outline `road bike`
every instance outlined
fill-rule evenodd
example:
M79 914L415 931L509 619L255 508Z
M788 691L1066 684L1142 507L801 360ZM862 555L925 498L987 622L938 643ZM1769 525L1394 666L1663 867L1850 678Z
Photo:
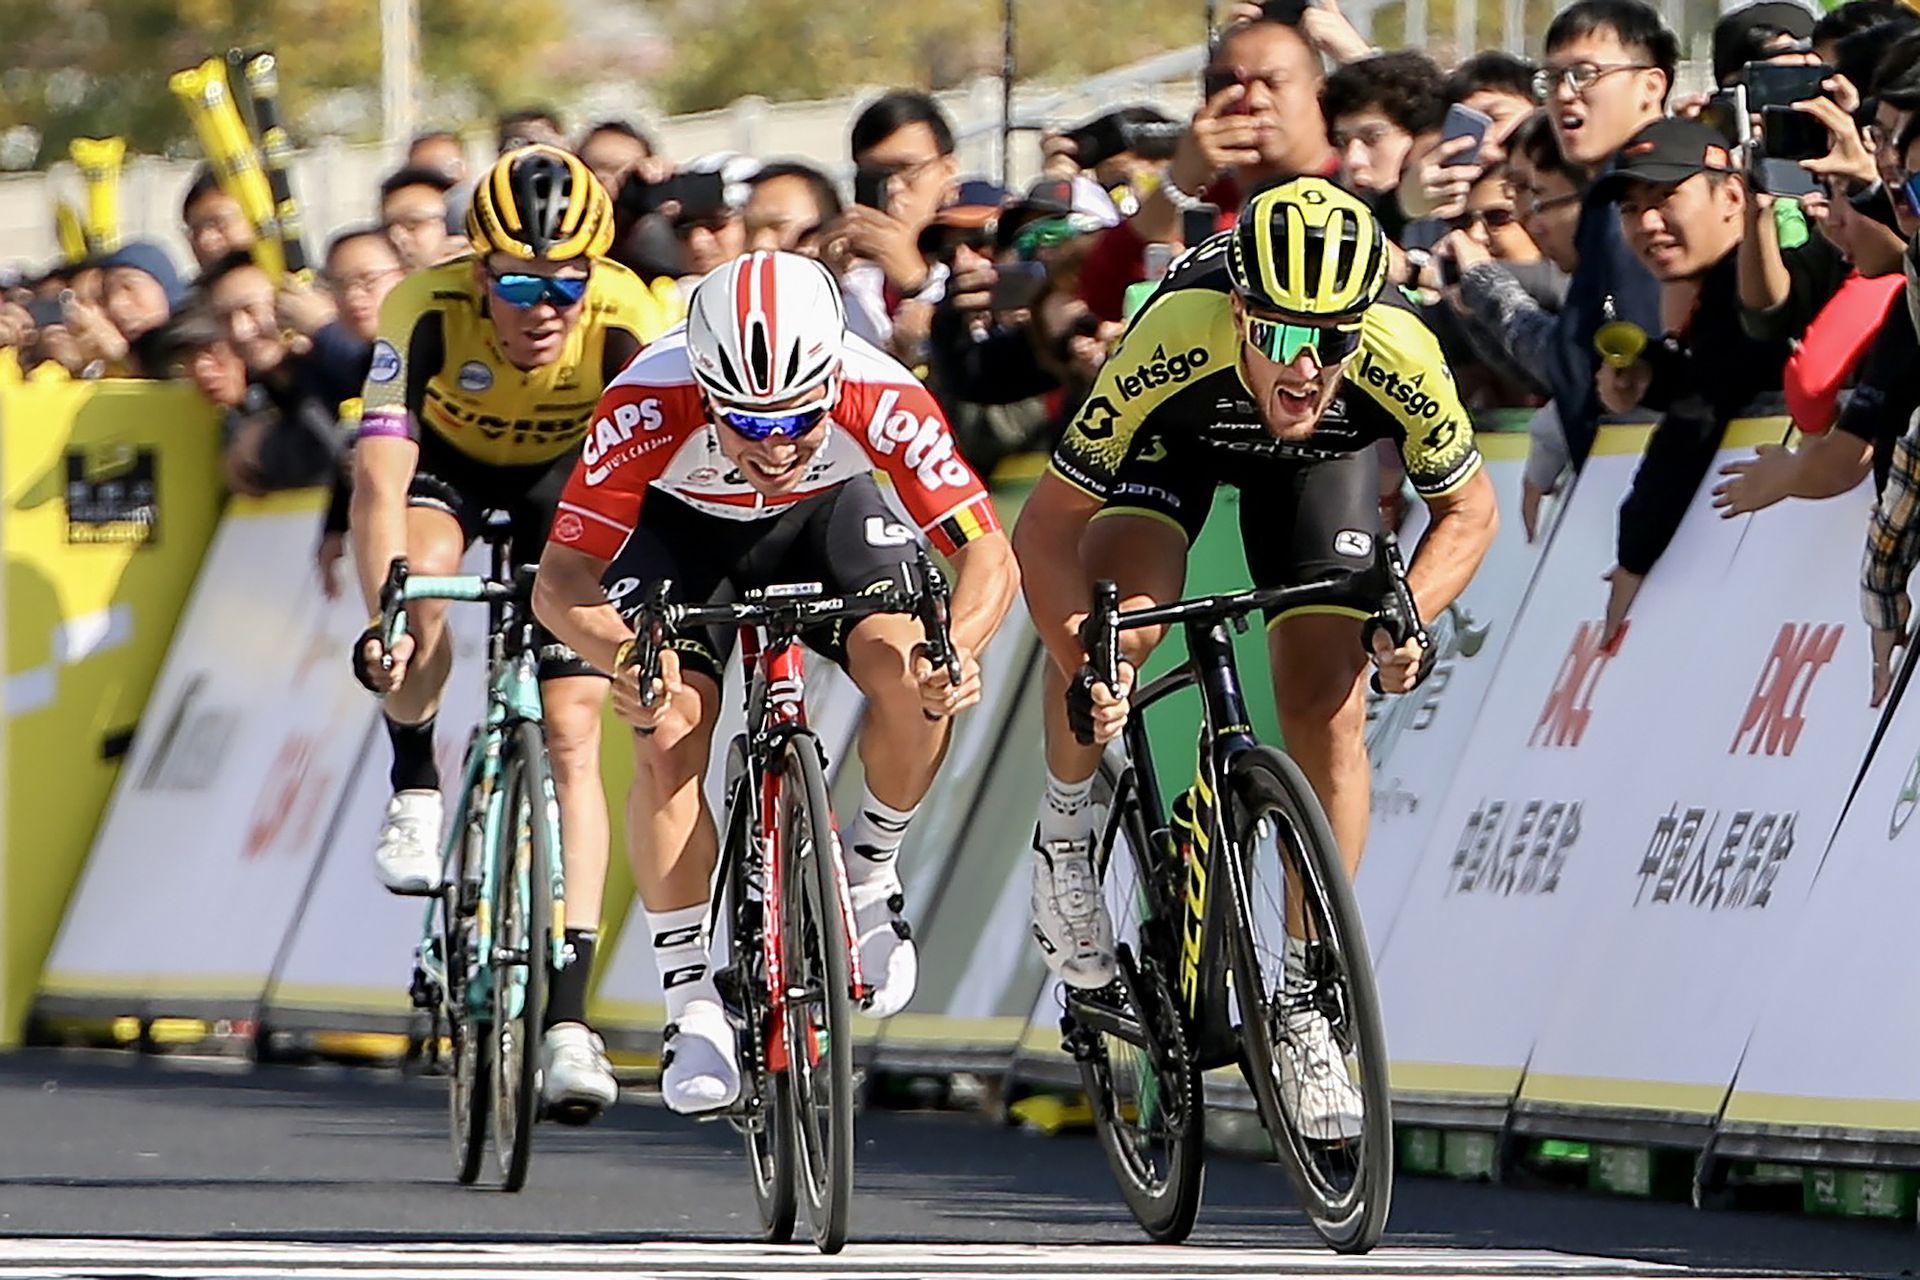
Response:
M1082 635L1095 670L1114 687L1123 630L1179 625L1186 636L1187 660L1134 692L1127 728L1103 758L1094 798L1106 809L1097 862L1121 931L1116 981L1101 990L1064 989L1063 1047L1076 1059L1105 1154L1132 1214L1152 1238L1168 1243L1185 1239L1198 1216L1204 1157L1204 1072L1237 1064L1314 1229L1336 1251L1365 1252L1381 1237L1391 1195L1392 1133L1385 1043L1369 954L1352 888L1322 806L1299 768L1284 752L1254 740L1228 627L1244 632L1249 614L1351 598L1352 576L1295 586L1255 589L1121 612L1114 583L1101 581ZM1144 713L1169 695L1197 687L1202 711L1194 782L1168 812L1153 761ZM1395 639L1423 635L1394 540L1381 537L1367 585L1381 584L1382 609L1362 631L1369 651L1376 626ZM1360 1099L1360 1115L1304 1116L1288 1086L1304 1098L1319 1084L1300 1065L1319 1019L1337 1052L1329 1056ZM1304 940L1304 961L1287 977L1287 935Z
M490 1129L498 1175L509 1192L525 1186L533 1131L540 1114L541 1053L549 967L563 968L574 959L564 942L565 900L558 807L546 745L531 597L535 566L513 568L505 529L489 524L484 532L493 554L491 575L411 575L405 557L393 560L380 594L380 630L387 650L406 630L406 603L431 599L488 603L486 710L469 743L443 846L441 882L427 908L411 986L413 1005L427 1013L426 1056L449 1073L449 1122L456 1175L463 1185L478 1180Z
M852 1010L872 995L860 967L851 899L828 796L825 751L805 718L803 636L810 630L883 612L916 614L926 632L927 657L957 682L960 673L948 635L946 579L922 549L916 569L918 584L904 582L859 595L827 595L820 583L775 585L744 591L736 604L672 604L670 582L657 582L631 617L637 638L629 661L639 668L644 701L659 670L659 656L674 634L701 627L737 627L742 658L747 728L728 745L713 937L725 923L726 952L714 978L737 1035L742 1073L742 1095L727 1116L744 1137L763 1238L776 1243L792 1239L798 1204L803 1199L813 1241L822 1252L836 1253L845 1243L852 1190L854 1112Z

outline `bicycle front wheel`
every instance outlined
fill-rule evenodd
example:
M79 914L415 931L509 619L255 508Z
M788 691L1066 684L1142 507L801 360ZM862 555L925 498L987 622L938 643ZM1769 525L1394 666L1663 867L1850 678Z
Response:
M1226 869L1232 908L1229 948L1246 1074L1264 1123L1319 1236L1338 1252L1365 1252L1378 1243L1388 1215L1392 1178L1392 1129L1386 1048L1372 969L1357 904L1324 811L1297 765L1278 750L1260 746L1237 757L1230 772L1229 846L1216 864ZM1305 938L1304 961L1287 977L1287 886L1296 886L1302 904L1292 932Z
M477 788L465 793L454 852L440 899L445 982L442 997L450 1054L449 1096L448 1105L451 1148L458 1182L469 1185L477 1180L485 1152L491 1081L491 1039L485 1016L478 1016L470 983L483 968L475 957L480 868L484 854L478 833L484 829L483 793ZM485 749L477 734L468 751Z
M530 1163L532 1135L537 1116L543 1020L545 1011L552 904L553 829L557 805L543 734L539 725L523 721L513 731L505 774L504 813L496 839L494 953L492 958L493 1126L495 1158L505 1191L523 1188Z
M798 1176L813 1240L822 1252L837 1253L845 1242L852 1190L853 1152L853 1104L849 950L843 888L833 850L831 814L818 747L810 737L788 738L779 755L780 942L785 990L784 1034L787 1057L787 1087Z

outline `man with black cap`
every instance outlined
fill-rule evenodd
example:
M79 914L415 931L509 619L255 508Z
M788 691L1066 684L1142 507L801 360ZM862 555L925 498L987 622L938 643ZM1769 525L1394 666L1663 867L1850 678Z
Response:
M1741 82L1746 64L1751 62L1816 63L1817 59L1812 53L1810 40L1815 20L1814 12L1793 0L1762 0L1724 14L1715 25L1712 41L1712 66L1715 84L1722 88Z
M1637 359L1603 362L1596 379L1599 398L1609 411L1625 414L1642 405L1663 413L1621 510L1617 554L1603 643L1611 643L1621 628L1635 592L1671 539L1715 455L1727 424L1766 392L1778 392L1789 349L1785 340L1756 340L1742 327L1736 263L1751 194L1722 135L1697 121L1667 117L1641 128L1620 151L1613 169L1596 184L1593 198L1618 204L1622 232L1633 252L1659 283L1662 336L1649 340Z

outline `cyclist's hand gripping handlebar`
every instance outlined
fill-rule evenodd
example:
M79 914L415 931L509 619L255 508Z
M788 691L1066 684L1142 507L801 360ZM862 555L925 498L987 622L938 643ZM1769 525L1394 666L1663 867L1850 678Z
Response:
M627 650L626 665L637 669L639 698L643 707L651 708L656 705L659 695L654 686L661 676L661 655L668 637L668 597L671 587L670 580L663 579L653 585L634 620L635 636ZM642 733L652 733L649 728Z
M392 651L399 638L406 633L405 589L410 565L405 555L392 559L379 595L379 612L354 642L351 656L353 673L363 686L376 693L383 692L372 676L365 650L369 642L377 642L381 647L380 667L383 673L391 671L394 663Z
M1070 727L1077 741L1086 746L1094 745L1095 739L1092 692L1095 683L1104 684L1110 692L1117 694L1120 688L1119 601L1117 585L1108 579L1095 583L1093 608L1081 625L1080 638L1089 659L1072 678L1067 691L1067 712Z
M916 613L925 633L924 653L933 668L945 667L950 685L957 689L963 680L961 662L950 635L950 588L944 573L923 546L918 551L917 572L921 589L916 594ZM935 714L922 710L928 720L938 719Z
M1430 674L1437 662L1437 652L1431 636L1421 620L1416 602L1407 581L1406 570L1396 535L1388 531L1380 537L1379 561L1387 577L1386 592L1379 611L1364 622L1361 639L1362 647L1369 660L1376 659L1375 636L1384 633L1396 649L1413 639L1419 642L1422 651L1412 687L1417 688ZM1375 694L1385 693L1377 671L1371 676L1370 685Z

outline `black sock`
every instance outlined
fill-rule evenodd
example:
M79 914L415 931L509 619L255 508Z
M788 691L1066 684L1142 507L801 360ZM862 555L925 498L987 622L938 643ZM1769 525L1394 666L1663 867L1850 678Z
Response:
M383 715L392 748L390 783L395 793L405 790L440 790L440 777L434 754L434 716L418 724L401 724Z
M562 969L549 969L549 985L544 1027L549 1028L561 1023L585 1023L588 986L597 942L597 930L565 929L565 941L575 954L572 962Z

